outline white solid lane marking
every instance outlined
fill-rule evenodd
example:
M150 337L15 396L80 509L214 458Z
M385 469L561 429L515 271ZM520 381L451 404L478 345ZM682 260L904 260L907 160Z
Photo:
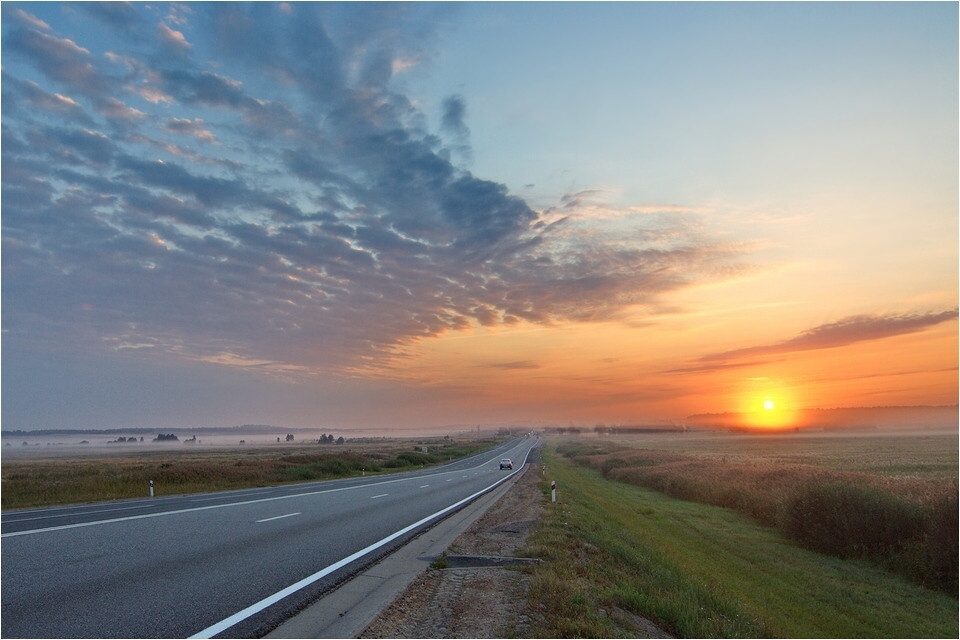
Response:
M260 523L267 522L284 518L300 515L300 512L292 513L274 517L258 520L257 519L256 523Z

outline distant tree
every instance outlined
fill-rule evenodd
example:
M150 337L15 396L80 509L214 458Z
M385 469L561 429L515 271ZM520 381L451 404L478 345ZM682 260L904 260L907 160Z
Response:
M345 440L343 436L342 436L337 439L336 443L340 445L344 444Z

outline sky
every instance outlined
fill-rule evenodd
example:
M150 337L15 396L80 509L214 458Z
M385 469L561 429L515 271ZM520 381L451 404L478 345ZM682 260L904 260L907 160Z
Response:
M956 3L2 3L2 13L2 338L2 425L4 429L178 428L262 424L307 428L407 429L446 425L681 423L692 414L958 403L958 7Z

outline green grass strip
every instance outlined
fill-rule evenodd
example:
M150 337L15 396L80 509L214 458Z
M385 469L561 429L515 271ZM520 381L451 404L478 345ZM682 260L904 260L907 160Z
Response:
M773 529L764 527L731 510L674 499L646 489L606 480L595 471L579 467L548 450L543 453L549 470L544 480L545 500L549 502L549 480L557 480L559 503L548 505L537 531L530 541L527 552L546 561L534 571L530 597L540 608L535 634L541 637L624 637L638 633L621 611L648 618L670 633L682 637L827 637L958 638L958 604L955 598L923 587L863 562L828 557L796 547Z

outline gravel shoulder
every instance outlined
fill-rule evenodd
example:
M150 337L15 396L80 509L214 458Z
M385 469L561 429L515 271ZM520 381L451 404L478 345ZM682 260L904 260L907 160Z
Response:
M357 637L364 638L493 638L532 637L530 619L527 612L527 597L531 576L528 571L507 567L472 567L460 568L432 569L424 572ZM508 492L452 544L447 553L451 555L511 557L521 548L536 524L542 509L542 497L538 485L538 464L532 464Z

